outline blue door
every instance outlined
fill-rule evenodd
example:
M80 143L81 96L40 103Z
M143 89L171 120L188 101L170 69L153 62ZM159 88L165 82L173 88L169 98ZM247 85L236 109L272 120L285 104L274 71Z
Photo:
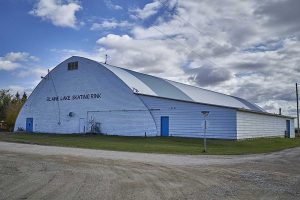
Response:
M286 127L287 135L285 136L290 137L290 120L286 120Z
M33 132L33 118L26 118L26 132Z
M162 116L161 119L161 136L169 136L169 117L167 116Z

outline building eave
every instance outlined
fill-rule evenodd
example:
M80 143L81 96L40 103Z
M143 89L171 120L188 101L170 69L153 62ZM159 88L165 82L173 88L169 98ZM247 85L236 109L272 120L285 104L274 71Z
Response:
M295 119L296 117L289 116L285 115L275 114L276 113L261 112L256 111L252 110L245 109L241 108L237 108L238 111L245 112L253 113L257 114L266 115L279 117L286 118Z

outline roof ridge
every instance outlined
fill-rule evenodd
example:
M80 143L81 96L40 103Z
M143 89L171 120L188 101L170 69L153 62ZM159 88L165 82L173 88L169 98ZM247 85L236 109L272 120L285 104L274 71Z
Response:
M211 90L199 87L200 86L191 85L184 83L168 79L156 76L149 74L144 73L135 71L130 69L123 68L118 66L113 65L101 62L99 62L99 63L111 66L112 67L120 68L121 69L130 71L152 77L162 79L166 81L169 81L184 85L191 87L194 87L198 89L204 90L215 93L228 96L231 97L236 97L231 95L230 95L219 92L218 92ZM239 98L238 96L237 98Z
M205 92L221 95L225 98L226 97L227 97L240 103L240 104L242 104L238 106L236 104L236 108L241 108L241 106L242 105L246 107L251 110L253 109L258 111L263 112L264 110L260 107L254 103L251 102L245 99L231 95L226 94L207 89L202 88L197 86L179 82L156 76L144 73L135 71L130 69L124 68L110 64L102 62L89 59L90 60L98 63L104 66L106 65L107 66L120 69L125 71L128 73L134 73L149 77L155 78L156 79L165 81L171 84L184 94L192 99L194 99L183 90L179 88L180 87L173 84L171 83L175 83L185 87L195 88L199 90L199 92L202 91L207 91ZM82 57L78 56L78 57L83 58L85 57ZM194 100L195 102L197 101L195 100Z

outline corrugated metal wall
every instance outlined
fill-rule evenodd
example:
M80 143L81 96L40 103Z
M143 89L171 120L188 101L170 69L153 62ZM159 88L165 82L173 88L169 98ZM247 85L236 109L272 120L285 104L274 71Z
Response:
M25 129L26 125L26 118L33 118L33 132L63 133L80 133L80 121L85 121L86 128L88 126L87 111L104 111L108 113L101 115L101 123L106 127L113 127L113 129L109 129L110 134L115 134L138 135L143 136L145 131L150 135L156 135L156 129L155 124L150 112L146 112L147 108L125 83L121 81L118 77L109 70L101 65L87 59L72 57L59 65L50 72L51 78L48 76L44 78L30 96L20 112L16 121L15 132L19 127ZM60 96L58 97L87 94L96 94L101 94L101 98L95 98L71 100L47 101L47 97L51 97ZM68 71L68 62L73 62L78 60L79 64L78 70ZM108 111L117 111L123 111L118 116ZM74 116L70 117L69 113L74 112ZM60 124L58 123L60 117ZM142 109L144 112L140 112Z
M204 119L201 112L205 110L210 111L209 115L207 118L207 137L210 138L236 139L236 111L233 109L206 105L186 102L149 96L139 95L142 100L150 110L155 120L156 125L158 128L158 134L160 134L160 122L161 116L169 116L169 133L171 136L192 137L203 137L204 133Z
M294 120L290 118L286 118L266 115L251 113L247 112L237 111L237 138L240 139L248 138L263 137L268 137L279 136L284 137L285 135L285 131L287 130L286 125L286 120L290 120L290 123L291 137L295 137L294 134Z
M207 121L207 138L238 139L256 137L279 136L283 136L286 129L286 119L280 117L254 114L236 111L236 109L181 101L157 97L135 94L121 79L108 69L97 63L87 59L77 57L73 57L63 62L50 72L51 78L48 76L44 78L31 95L21 110L16 121L15 132L19 127L25 129L26 125L26 118L33 118L33 132L39 132L62 133L77 133L82 132L80 127L85 126L87 132L89 127L88 121L91 117L101 124L101 132L109 134L135 136L145 136L145 131L148 136L160 136L161 122L161 116L169 116L169 135L173 136L192 137L203 137L204 133L204 120L201 111L210 111ZM94 98L71 100L47 101L48 97L61 97L86 94L96 94L101 94L101 98L96 99ZM78 60L79 64L78 70L68 71L68 62L73 62ZM294 130L293 120L291 120L291 130ZM75 115L69 116L70 111Z
M153 120L149 119L149 110L113 110L111 111L89 111L87 119L88 119L87 124L92 120L100 123L100 129L101 133L111 135L135 136L144 136L145 133L147 137L148 136L156 136L157 132L154 129ZM89 130L89 124L88 128Z

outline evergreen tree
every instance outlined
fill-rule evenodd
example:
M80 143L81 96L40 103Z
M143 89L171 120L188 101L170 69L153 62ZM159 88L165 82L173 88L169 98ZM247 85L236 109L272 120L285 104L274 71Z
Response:
M26 99L27 101L27 96L26 92L24 92L21 100L23 104L24 102L25 104Z
M5 121L8 127L9 131L13 131L13 130L17 116L18 116L20 110L21 110L23 103L19 101L14 101L14 102L12 101L8 107L7 109Z
M0 121L4 121L7 125L9 131L12 131L17 117L19 112L27 98L25 91L22 97L22 99L20 99L20 94L17 92L14 96L9 93L9 90L0 89Z
M0 92L0 121L5 120L6 116L7 110L12 100L12 96L9 92L9 90L7 90L1 89Z
M15 98L18 102L20 99L20 94L17 92L15 96Z

